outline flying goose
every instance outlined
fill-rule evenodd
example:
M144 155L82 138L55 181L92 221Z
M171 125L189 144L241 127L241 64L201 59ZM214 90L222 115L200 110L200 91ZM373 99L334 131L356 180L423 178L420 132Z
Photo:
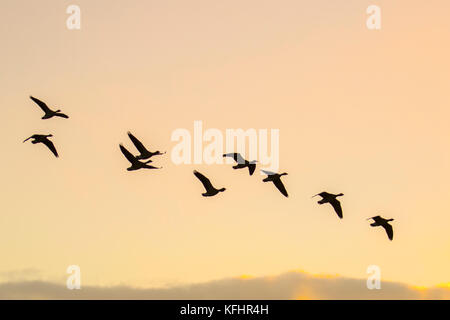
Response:
M214 196L218 194L219 192L223 192L227 189L226 188L216 189L212 184L209 179L199 172L195 170L193 172L196 177L200 180L204 187L206 191L205 193L202 193L202 196L207 197Z
M131 154L124 146L120 144L120 149L126 158L131 164L131 167L127 168L128 171L132 171L142 169L162 169L157 167L155 167L147 164L153 161L149 160L144 162L139 161L136 157Z
M128 135L131 140L135 146L136 148L140 153L141 154L137 156L136 159L141 160L145 160L150 158L153 156L158 155L162 155L166 153L166 152L161 153L160 151L151 152L147 150L143 144L130 132L128 132Z
M41 118L44 119L49 119L55 116L58 117L67 118L65 119L70 118L65 114L60 112L62 111L58 109L59 110L54 111L52 110L47 106L47 104L40 100L31 96L30 95L30 99L34 101L44 112L46 114Z
M32 142L32 144L42 143L47 146L50 150L55 156L55 157L59 157L58 153L53 143L53 142L48 139L49 137L53 137L53 135L51 134L47 135L35 134L30 137L24 140L23 143L29 140L30 139L34 139L30 142Z
M339 218L343 219L343 214L341 205L339 201L335 198L345 195L342 193L340 193L336 195L325 192L322 192L312 197L320 196L323 198L317 202L321 205L325 203L330 203L333 207Z
M232 167L234 169L239 169L243 168L248 167L249 173L251 176L254 172L256 167L256 161L249 161L243 158L240 153L226 153L228 154L223 154L223 157L232 157L238 164Z
M262 170L261 171L268 176L264 179L261 181L266 182L272 181L273 183L278 189L285 197L288 197L288 194L281 180L281 176L287 175L287 173L282 173L280 174L268 171Z
M385 219L380 216L376 216L368 219L367 220L373 219L375 221L369 225L373 226L372 227L382 226L385 230L387 234L389 239L392 241L393 239L393 228L389 223L389 222L395 220L393 219Z

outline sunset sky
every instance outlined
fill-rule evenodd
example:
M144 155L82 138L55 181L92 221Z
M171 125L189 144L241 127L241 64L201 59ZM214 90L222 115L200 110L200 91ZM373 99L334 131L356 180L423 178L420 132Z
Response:
M2 0L0 6L0 73L3 155L0 159L1 183L0 239L0 299L2 284L34 281L65 286L68 266L77 265L81 267L82 285L92 288L122 286L141 289L169 288L233 278L244 280L278 278L283 274L332 275L341 279L367 279L367 266L379 265L383 280L416 288L441 286L450 288L450 23L450 2L446 0L340 0L227 1L85 0ZM175 164L171 161L172 133L181 127L192 132L195 120L202 121L204 129L280 129L280 171L289 173L282 178L290 197L284 197L258 173L250 177L246 170L232 170L231 165ZM163 170L125 171L129 164L120 152L119 143L136 152L126 133L131 131L152 150L168 151L153 162ZM329 205L319 206L311 196L320 192L342 193L344 219L340 221ZM69 114L70 119L41 120L43 112L28 98L30 94ZM198 169L226 191L213 198L202 198L203 187L191 172ZM23 140L35 133L50 134L61 156L57 159L41 145L23 144ZM394 240L389 242L383 229L370 227L367 218L377 215L393 219ZM382 9L382 30L368 30L366 8L374 3ZM73 3L81 7L81 30L68 30L66 8ZM326 299L339 297L341 288L328 292L325 284ZM267 297L278 298L267 284ZM404 298L400 291L392 291L392 297ZM308 297L307 293L280 298Z

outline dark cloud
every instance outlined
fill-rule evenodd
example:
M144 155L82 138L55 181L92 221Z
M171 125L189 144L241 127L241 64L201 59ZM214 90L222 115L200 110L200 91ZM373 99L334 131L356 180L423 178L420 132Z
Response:
M294 299L298 298L321 299L450 299L450 288L442 288L418 289L400 283L388 282L382 282L380 290L369 290L366 286L366 280L355 279L340 277L322 277L300 272L289 272L275 277L262 277L247 279L226 279L197 284L157 289L141 289L124 286L104 287L82 286L81 290L70 290L66 288L65 283L59 284L41 281L13 282L0 284L0 299L148 299L279 299Z
M23 281L36 279L37 277L41 278L42 276L40 270L33 268L28 268L26 269L16 270L10 271L0 272L0 279L3 281L11 282L12 281Z

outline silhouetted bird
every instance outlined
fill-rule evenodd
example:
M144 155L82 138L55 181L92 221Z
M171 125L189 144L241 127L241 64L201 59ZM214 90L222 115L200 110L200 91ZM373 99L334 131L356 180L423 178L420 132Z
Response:
M336 195L325 192L322 192L312 197L320 196L323 198L317 202L321 205L325 203L330 203L333 207L338 216L342 219L343 218L343 214L340 202L336 199L337 197L345 195L342 193L340 193Z
M200 180L204 187L206 191L206 193L202 193L202 196L207 197L214 196L220 192L224 192L226 189L227 188L216 189L212 184L209 179L199 172L195 170L193 172L196 177Z
M50 150L56 156L54 157L59 157L59 156L53 142L48 139L49 137L53 137L53 135L51 134L47 135L35 134L30 137L24 140L23 142L25 142L29 140L29 139L33 139L32 142L32 144L42 143L47 146Z
M166 152L162 153L159 151L152 152L148 151L142 143L130 132L128 132L128 135L131 140L137 149L140 153L141 154L136 157L139 160L145 160L150 158L153 156L158 155L162 155Z
M393 221L395 219L385 219L380 216L376 216L368 219L367 220L373 219L375 221L369 225L373 226L372 227L382 226L385 230L387 234L389 239L392 241L393 239L393 228L389 223L389 221Z
M285 197L288 197L288 194L281 180L281 176L286 175L288 174L286 173L282 173L280 174L268 171L262 170L261 171L265 174L269 176L261 181L266 182L272 181L273 183L278 189Z
M60 112L62 111L58 109L58 110L55 111L51 110L45 103L38 99L31 96L30 97L45 113L45 115L41 118L44 119L49 119L55 116L65 118L70 118L65 114Z
M248 167L249 173L251 176L254 172L256 167L256 160L252 161L245 160L239 153L226 153L228 154L223 154L223 157L232 157L238 164L232 167L234 169L239 169L243 168Z
M131 167L127 168L128 171L132 171L142 169L162 169L157 167L155 167L147 164L152 161L151 160L144 162L139 161L136 157L131 154L123 145L120 145L120 149L126 158L131 164Z

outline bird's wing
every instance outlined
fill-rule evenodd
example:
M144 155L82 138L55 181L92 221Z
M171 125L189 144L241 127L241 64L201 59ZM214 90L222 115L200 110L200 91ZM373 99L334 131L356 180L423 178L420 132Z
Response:
M330 201L330 203L333 207L335 211L339 217L340 218L342 219L343 218L343 214L341 205L339 201L335 199L336 200Z
M254 172L256 168L256 164L249 164L248 168L249 170L249 174L252 175L253 175Z
M120 149L129 162L133 164L134 163L137 161L135 157L122 145L120 145Z
M33 97L34 96L30 96L30 99L34 101L42 110L46 113L50 111L51 111L49 107L42 101L38 99Z
M393 227L388 223L384 224L383 225L384 229L385 229L389 239L392 240L393 240Z
M223 155L225 157L231 157L239 164L243 164L245 163L245 159L239 154L241 153L228 153Z
M56 116L61 117L67 119L69 118L69 116L63 113L58 112L56 115Z
M195 170L194 173L195 176L201 181L204 186L206 190L207 191L213 189L215 189L214 188L211 183L209 179L199 172Z
M162 167L157 167L150 165L146 164L145 168L152 169L162 169Z
M48 140L49 139L44 139L42 142L50 149L55 156L56 157L58 157L58 153L52 141Z
M276 173L264 170L260 170L265 174L269 176L277 174Z
M372 219L377 223L381 223L383 222L383 218L382 220L381 216L377 216L370 218Z
M282 194L286 197L288 197L288 194L286 189L284 185L281 180L282 179L277 179L273 181L274 184Z
M135 146L137 150L141 153L143 153L148 152L148 151L142 143L130 132L128 132L128 135L131 140Z

